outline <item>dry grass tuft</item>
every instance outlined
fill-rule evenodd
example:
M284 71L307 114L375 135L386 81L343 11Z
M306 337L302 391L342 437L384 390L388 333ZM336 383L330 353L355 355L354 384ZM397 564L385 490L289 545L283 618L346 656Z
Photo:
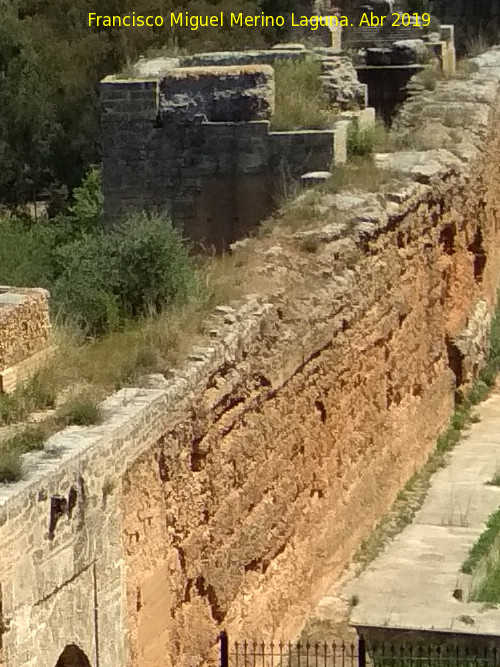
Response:
M321 73L321 66L318 60L309 59L298 63L292 62L276 63L274 67L275 73L276 102L275 113L271 121L273 129L280 131L306 129L324 129L333 126L336 117L336 113L330 104L327 96L322 87L319 77Z

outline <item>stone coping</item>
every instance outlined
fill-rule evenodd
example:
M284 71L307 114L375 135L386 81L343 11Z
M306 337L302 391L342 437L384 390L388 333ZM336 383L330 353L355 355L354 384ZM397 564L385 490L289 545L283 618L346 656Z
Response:
M8 286L0 286L0 308L10 309L15 308L19 305L26 302L30 296L41 296L48 297L48 291L42 288L20 288Z
M2 520L2 510L10 513L17 503L22 503L23 494L34 492L43 479L46 484L73 465L76 470L84 466L89 469L93 451L116 444L124 433L129 434L139 425L153 421L152 427L159 439L165 428L165 419L173 418L187 406L191 397L223 363L240 358L246 351L272 309L272 305L259 296L249 295L237 309L221 306L217 308L210 319L210 343L205 347L194 347L184 366L171 372L164 389L132 388L123 389L107 398L102 404L105 417L103 424L90 427L71 426L55 434L48 439L43 450L23 455L23 479L14 483L0 484L0 524ZM132 438L126 438L119 444L120 458L114 459L117 467L123 469L141 453L141 446ZM156 414L160 404L163 416L160 420ZM142 446L146 449L150 441Z

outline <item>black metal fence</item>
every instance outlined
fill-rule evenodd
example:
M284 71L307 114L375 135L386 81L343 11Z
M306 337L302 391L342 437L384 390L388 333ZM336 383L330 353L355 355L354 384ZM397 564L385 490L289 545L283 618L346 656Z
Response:
M267 643L255 641L245 641L230 643L226 632L222 632L219 637L220 649L220 667L449 667L500 667L498 651L496 647L475 647L445 644L419 645L368 644L362 637L354 644L321 642L313 643Z

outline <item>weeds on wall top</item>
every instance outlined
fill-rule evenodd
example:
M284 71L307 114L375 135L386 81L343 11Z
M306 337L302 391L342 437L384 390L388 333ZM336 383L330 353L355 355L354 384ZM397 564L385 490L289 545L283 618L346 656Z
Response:
M318 60L310 58L299 62L281 62L277 61L274 65L275 77L275 113L271 120L272 129L280 131L287 131L305 129L325 129L333 126L337 114L330 104L328 97L323 89L320 78L321 66Z

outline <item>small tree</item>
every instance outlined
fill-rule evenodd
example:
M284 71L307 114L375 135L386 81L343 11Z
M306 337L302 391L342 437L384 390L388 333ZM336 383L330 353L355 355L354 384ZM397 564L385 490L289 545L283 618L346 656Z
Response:
M100 225L102 220L103 200L101 178L100 170L92 166L85 175L81 185L73 190L73 203L68 209L71 217L72 227L82 231L90 232Z

